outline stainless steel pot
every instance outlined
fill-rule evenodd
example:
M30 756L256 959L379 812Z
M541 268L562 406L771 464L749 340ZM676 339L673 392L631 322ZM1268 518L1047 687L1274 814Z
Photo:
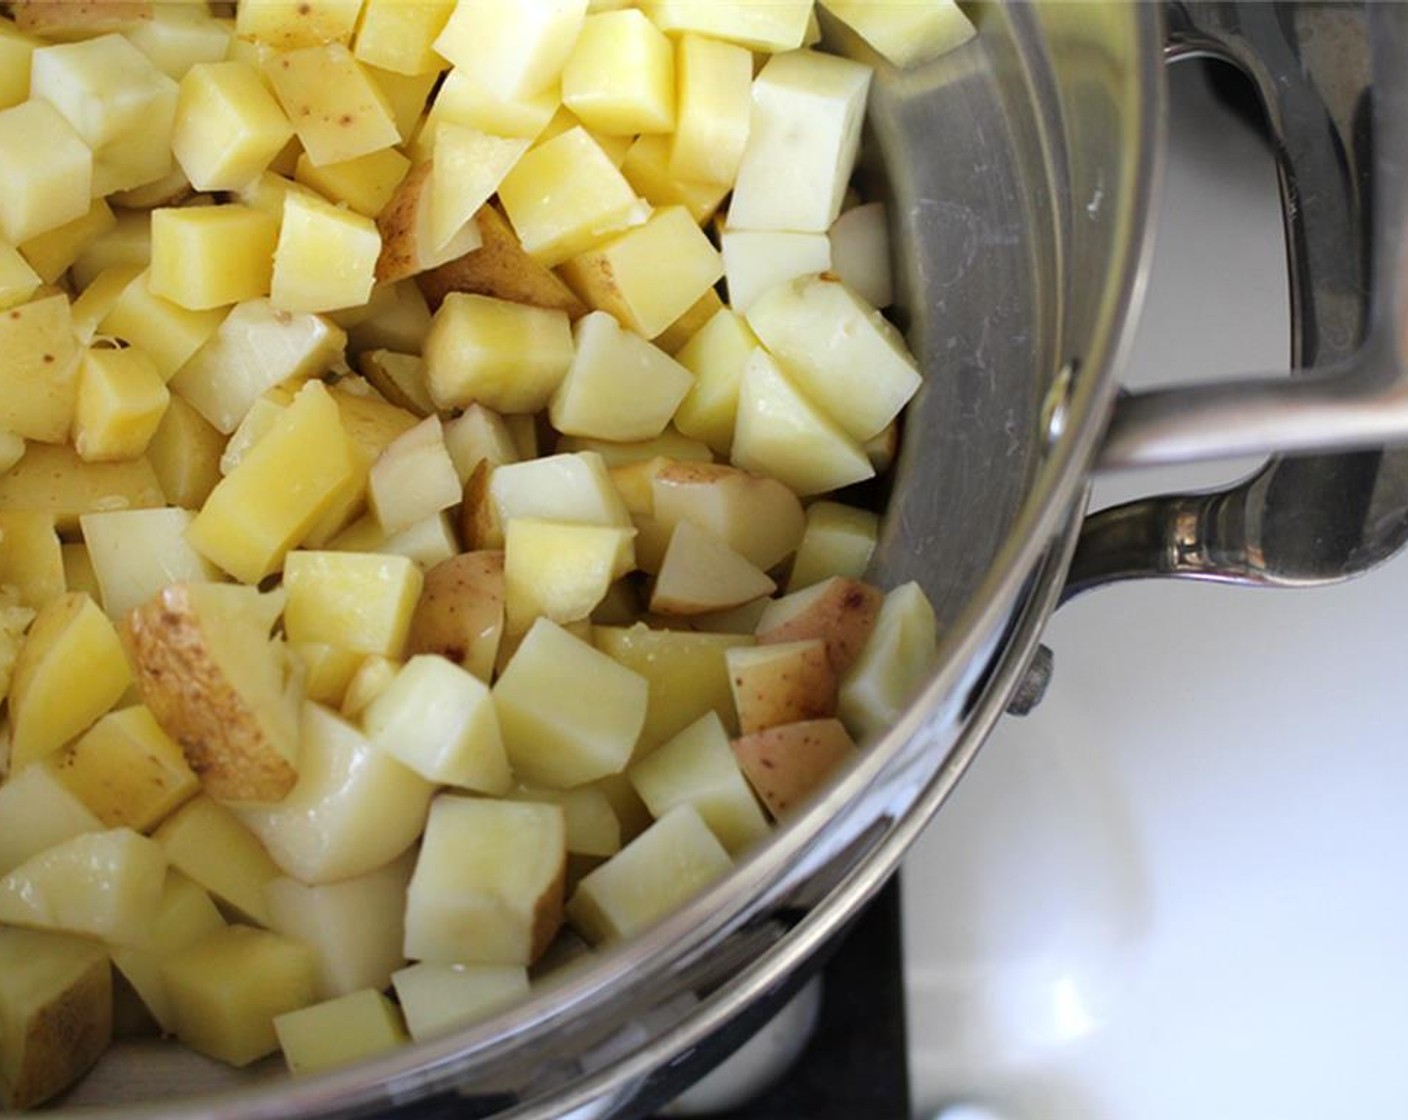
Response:
M1405 152L1389 123L1408 119L1408 10L1397 6L1188 2L1172 6L1065 3L982 8L979 40L925 68L876 80L865 174L890 201L902 308L928 380L909 415L874 574L884 584L918 578L943 619L942 662L900 721L834 788L725 880L643 936L554 976L526 1003L472 1029L322 1078L232 1081L191 1057L131 1046L79 1090L80 1102L135 1102L105 1115L266 1118L374 1114L400 1106L416 1116L586 1117L639 1115L662 1103L735 1044L797 985L828 942L893 870L1021 686L1046 621L1063 597L1113 579L1160 574L1286 585L1343 578L1392 553L1408 533L1408 460L1385 452L1273 460L1251 480L1223 494L1158 498L1083 518L1091 469L1238 453L1369 449L1408 432L1400 348ZM1253 76L1267 104L1285 188L1295 326L1293 361L1316 373L1120 399L1115 379L1140 295L1162 142L1165 58L1199 52L1227 56ZM840 49L864 52L831 27Z

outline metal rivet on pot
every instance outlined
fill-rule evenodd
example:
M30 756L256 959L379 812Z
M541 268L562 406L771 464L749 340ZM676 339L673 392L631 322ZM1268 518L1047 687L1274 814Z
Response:
M1069 397L1075 374L1079 367L1078 359L1070 359L1063 365L1054 378L1042 404L1041 417L1041 427L1048 448L1056 444L1065 431L1069 408Z
M1043 643L1036 648L1019 684L1009 700L1007 709L1008 715L1025 716L1039 705L1049 685L1054 669L1054 653Z

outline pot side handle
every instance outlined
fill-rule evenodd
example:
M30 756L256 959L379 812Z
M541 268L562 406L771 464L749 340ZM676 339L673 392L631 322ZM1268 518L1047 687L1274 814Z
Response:
M1215 383L1123 394L1116 403L1096 468L1106 470L1269 453L1277 454L1258 474L1227 491L1146 499L1096 513L1088 519L1072 563L1065 599L1108 582L1154 575L1276 586L1304 586L1346 579L1393 555L1408 538L1408 451L1382 451L1384 445L1408 445L1408 214L1408 6L1395 3L1270 4L1253 0L1177 0L1166 7L1169 59L1210 55L1235 63L1252 79L1265 105L1276 156L1286 223L1291 297L1293 375L1268 374Z

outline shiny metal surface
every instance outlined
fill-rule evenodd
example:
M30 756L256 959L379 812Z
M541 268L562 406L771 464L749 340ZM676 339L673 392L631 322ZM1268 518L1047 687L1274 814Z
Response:
M1196 0L1171 7L1172 54L1215 54L1247 72L1264 101L1279 167L1286 218L1292 301L1292 360L1302 374L1159 391L1127 397L1118 402L1099 463L1109 468L1273 451L1359 450L1358 454L1274 459L1255 476L1226 492L1158 497L1092 516L1074 561L1067 597L1113 580L1159 575L1271 586L1302 586L1347 579L1389 558L1408 540L1408 452L1365 450L1408 441L1408 366L1404 354L1405 206L1408 202L1408 8L1398 5L1224 3Z

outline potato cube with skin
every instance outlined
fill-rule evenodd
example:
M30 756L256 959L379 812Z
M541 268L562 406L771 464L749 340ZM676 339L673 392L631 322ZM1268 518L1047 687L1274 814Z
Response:
M82 359L74 421L74 446L81 458L93 462L135 459L142 454L153 437L168 404L170 393L149 356L137 349L90 348Z
M732 648L725 654L741 732L745 735L781 724L829 717L835 714L837 703L837 677L829 662L825 643L819 639L806 639L784 643Z
M359 305L368 299L374 283L376 263L381 251L381 237L373 220L339 208L314 197L290 192L285 198L282 224L279 230L273 258L270 298L277 309L293 312L320 312Z
M278 220L268 213L237 204L209 206L159 209L152 213L152 261L147 283L151 293L191 310L209 310L270 294L273 254L280 237Z
M264 70L308 157L317 165L343 162L399 143L400 137L386 97L366 70L341 43L334 42L275 54L266 61Z
M397 1006L378 991L367 988L276 1016L274 1026L286 1064L294 1074L312 1073L353 1063L397 1047L409 1040Z
M562 72L562 100L589 129L611 135L632 136L643 133L669 133L675 126L675 63L671 44L664 34L639 10L626 9L587 16Z
M226 317L228 309L191 310L155 294L149 287L149 271L143 271L127 285L98 325L99 333L115 336L147 353L154 361L163 379L169 381L215 332Z
M12 591L21 607L37 610L67 590L62 552L53 514L41 511L12 510L0 513L0 586Z
M345 995L362 988L384 989L390 984L393 973L406 964L402 950L406 893L414 862L412 852L366 874L312 887L285 876L265 884L271 930L311 946L317 955L317 993L320 1000Z
M420 962L397 971L392 978L397 998L412 1038L418 1043L475 1021L527 995L529 991L528 971L520 965L475 965Z
M59 779L48 766L34 765L17 770L0 787L0 875L6 874L32 857L84 833L101 831L105 825Z
M225 903L260 925L269 925L269 913L264 894L264 885L279 876L279 869L258 841L227 808L203 794L188 802L168 818L153 835L165 852L170 865Z
M293 136L293 127L256 69L246 62L231 60L196 65L182 78L172 145L173 153L192 186L198 190L239 190L263 172Z
M617 940L641 932L730 870L733 861L693 805L680 803L609 860L583 878L566 907L571 926L593 943Z
M287 552L299 543L325 513L363 482L366 466L342 424L336 403L321 382L309 381L275 423L273 430L255 445L239 466L217 485L188 531L188 539L202 554L239 579L254 583L279 568ZM288 487L289 479L299 479L299 487Z
M808 50L777 55L768 62L753 84L750 131L738 171L728 217L731 228L825 233L837 217L855 163L871 75L869 67L851 60Z
M529 965L545 951L561 923L566 848L564 815L560 806L468 798L441 794L432 805L409 890L406 911L405 955L410 959L444 963Z
M669 166L670 137L658 134L646 134L632 142L620 164L620 170L631 186L644 200L657 207L683 206L697 224L705 224L715 215L729 192L729 185L682 179L672 173Z
M409 654L435 653L471 672L484 683L490 683L504 626L505 581L503 552L480 551L458 554L435 565L426 573L421 597L413 614L407 644Z
M476 677L442 657L426 654L413 656L362 712L362 723L371 742L430 781L495 795L503 794L513 785L494 706L487 686Z
M0 510L27 510L53 513L58 531L66 536L76 534L82 513L102 509L155 508L165 504L165 499L152 468L145 458L113 463L89 463L80 458L71 446L30 443L19 461L0 477Z
M384 530L394 533L456 504L461 498L462 490L454 465L444 444L442 424L437 416L430 416L393 440L372 466L369 479L369 495L372 508Z
M505 212L526 251L545 266L556 266L616 232L640 222L642 204L611 158L583 127L575 127L542 143L524 155L500 184L499 197Z
M831 244L826 234L744 230L725 230L720 239L730 308L744 316L759 296L786 281L825 272L831 268Z
M874 627L884 596L879 589L854 579L836 577L770 602L759 620L756 633L760 645L817 638L825 641L829 661L838 678L844 676L864 647Z
M657 337L692 307L724 274L724 261L684 207L676 205L658 210L642 224L564 263L560 274L587 304L613 314L630 329L647 338Z
M915 362L898 330L839 281L819 275L803 277L779 285L760 295L748 310L748 323L770 353L784 365L800 390L856 441L868 440L892 421L922 383Z
M172 955L163 965L162 976L170 999L177 1038L197 1052L235 1066L244 1066L276 1050L278 1045L273 1022L278 1015L315 1003L315 958L312 950L299 942L266 931L233 924L216 931Z
M732 742L732 750L744 774L774 819L781 819L825 784L835 772L858 753L842 722L835 719L821 719L782 724L746 735Z
M574 343L566 312L533 307L479 295L455 293L446 296L423 343L427 382L432 399L441 408L462 407L476 402L503 413L532 413L544 408L573 361Z
M314 189L334 204L344 204L357 213L373 219L386 207L411 168L411 161L394 148L387 148L347 161L317 166L304 153L300 153L295 169L295 180Z
M812 0L774 0L763 5L749 0L645 0L641 7L661 29L669 33L691 32L737 43L754 50L768 52L792 51L802 45L812 8Z
M840 685L840 717L858 739L880 735L896 721L934 667L937 657L937 625L932 607L919 584L910 581L887 593L867 642Z
M528 518L516 518L508 522L505 532L505 627L510 634L524 634L536 618L544 617L561 624L587 619L604 597L617 573L618 557L630 553L634 529L557 522Z
M0 235L13 246L84 215L92 204L93 152L48 101L31 100L0 111L0 165L6 169L6 188L0 194Z
M28 301L40 287L43 281L16 248L0 242L0 311Z
M646 680L544 618L537 619L492 690L511 766L521 781L537 786L566 789L624 769L630 759L644 722L650 692Z
M199 790L199 781L186 762L180 746L162 730L146 707L138 704L104 716L72 744L45 760L56 777L96 815L106 828L125 827L147 833Z
M350 42L363 0L245 0L238 6L235 31L240 38L280 50L289 50L335 42Z
M811 504L806 511L806 525L794 559L787 586L790 593L835 576L857 579L865 574L877 542L879 516L874 512L834 502L820 501Z
M31 857L0 879L0 924L51 930L89 936L115 945L140 946L148 940L150 917L159 903L167 867L166 855L157 843L126 827L81 835Z
M59 280L86 246L116 225L116 218L107 201L96 197L85 214L56 228L29 239L19 246L20 251L46 284L54 284Z
M838 19L849 26L894 66L902 68L913 66L936 57L965 43L977 33L973 25L954 0L910 0L904 3L876 3L871 0L822 0L822 4Z
M62 293L43 297L10 309L0 316L0 351L6 358L0 369L0 428L31 440L62 444L68 437L77 400L79 365L82 353L73 334L70 304Z
M447 121L435 126L435 144L430 183L431 197L430 231L432 248L442 250L493 195L502 181L528 148L529 140L522 138L503 138Z
M438 247L432 232L433 202L432 180L433 163L427 159L414 165L397 186L390 200L377 215L376 223L382 242L375 269L375 278L378 284L393 283L455 260L481 247L483 239L476 221L467 221L443 247Z
M364 0L354 46L354 55L361 62L400 74L413 75L436 72L444 66L432 45L455 7L455 0Z
M731 855L736 856L768 834L769 826L732 752L727 732L716 714L711 711L644 758L633 764L627 775L653 816L659 820L678 804L692 805Z
M772 579L713 534L689 521L681 521L673 530L651 594L650 610L669 615L693 615L729 609L771 594L777 587Z
M664 465L651 479L653 516L668 530L686 520L707 530L763 571L771 569L796 550L805 528L805 516L798 498L779 481L723 464L678 462Z
M406 558L364 553L311 551L293 551L284 560L282 585L287 595L283 628L290 641L325 643L345 649L391 657L400 657L423 582L421 571Z
M660 435L694 381L689 371L639 335L621 327L611 315L597 310L579 320L573 332L575 348L570 366L550 401L549 414L555 429L568 434L621 441L648 439Z
M122 620L128 611L150 599L172 582L203 582L218 579L218 571L188 544L184 535L195 515L187 509L170 508L84 513L79 520L105 612L116 622Z
M668 173L683 181L733 185L746 143L750 126L753 71L751 53L743 47L694 34L681 34L677 48L678 120L668 148Z
M828 415L795 386L773 357L759 347L749 355L741 379L731 458L735 465L776 478L802 497L827 492L874 476L875 470L861 447Z
M375 349L359 353L357 363L358 371L387 401L422 417L436 411L425 384L424 361L418 354L397 353L387 349ZM449 438L447 429L447 447Z
M34 619L14 666L9 697L9 710L12 729L10 764L14 770L47 756L94 723L125 691L133 679L115 629L90 597L81 593L68 593L50 601ZM82 680L83 688L75 690L72 681Z
M584 24L588 0L461 0L433 44L436 51L455 66L475 75L477 81L502 98L529 96L555 84Z
M20 1112L42 1103L71 1086L96 1063L111 1041L113 1014L111 971L106 950L86 939L59 934L17 929L0 929L0 1106Z
M307 702L303 707L301 726L302 752L298 785L282 800L273 804L239 806L237 816L259 839L283 873L315 886L369 873L401 856L421 833L435 786L372 743L357 727L319 705ZM365 664L384 667L387 685L396 676L394 663L371 657Z

